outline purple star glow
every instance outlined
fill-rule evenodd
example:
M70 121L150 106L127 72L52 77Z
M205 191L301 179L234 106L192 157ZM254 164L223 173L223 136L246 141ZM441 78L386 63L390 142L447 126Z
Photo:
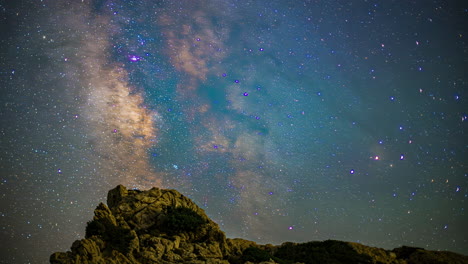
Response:
M141 60L141 57L140 57L136 55L128 55L128 59L133 62L137 62Z

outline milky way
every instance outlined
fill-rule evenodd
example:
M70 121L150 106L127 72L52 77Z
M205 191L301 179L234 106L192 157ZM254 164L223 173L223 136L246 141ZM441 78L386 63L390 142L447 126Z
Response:
M467 43L468 5L441 1L424 2L382 1L122 1L23 1L0 2L1 34L0 67L1 107L1 240L6 242L1 252L4 263L44 263L53 251L66 251L74 240L83 238L86 222L91 219L94 207L105 200L107 191L119 183L137 189L175 188L195 201L231 237L240 237L262 243L334 239L358 242L377 247L390 248L406 245L468 254L466 202L468 191L466 124L467 120Z

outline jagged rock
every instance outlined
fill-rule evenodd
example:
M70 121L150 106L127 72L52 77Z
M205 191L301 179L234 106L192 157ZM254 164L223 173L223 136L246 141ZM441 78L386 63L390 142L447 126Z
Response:
M267 245L259 245L254 242L242 239L227 239L216 223L209 219L205 212L189 199L176 191L154 188L147 191L129 190L120 185L108 192L107 206L102 203L97 206L92 221L88 222L85 239L75 241L69 252L58 252L51 255L49 263L58 264L137 264L141 263L156 264L182 263L201 264L258 263L263 264L286 263L375 263L385 264L452 263L468 264L468 257L454 253L429 251L420 248L402 247L391 251L348 242L328 240L323 242L294 243L288 242L279 246Z

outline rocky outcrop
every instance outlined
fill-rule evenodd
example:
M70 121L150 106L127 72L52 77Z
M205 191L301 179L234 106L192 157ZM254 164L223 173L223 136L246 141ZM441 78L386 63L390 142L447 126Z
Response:
M436 263L468 263L468 257L450 252L435 252L417 248L403 247L390 251L354 243L328 240L323 242L293 243L288 242L279 246L267 245L259 245L254 242L242 239L227 239L216 223L209 219L203 210L189 199L176 191L154 188L147 191L130 190L120 185L108 192L107 205L100 203L94 213L93 220L87 223L85 239L74 241L69 252L58 252L51 255L50 260L51 264L63 264L146 263L191 263L195 264L262 263L387 263L397 264Z

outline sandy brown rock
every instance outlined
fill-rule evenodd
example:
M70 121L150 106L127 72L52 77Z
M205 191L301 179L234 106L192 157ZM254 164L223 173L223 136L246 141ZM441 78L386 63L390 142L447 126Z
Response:
M294 243L286 242L279 246L269 245L259 245L254 242L242 239L227 239L216 223L209 219L203 210L189 199L175 190L153 188L147 191L129 190L120 185L108 192L107 205L100 203L95 210L93 220L88 223L85 238L74 242L69 252L58 252L51 255L49 263L58 264L135 264L146 263L151 264L188 263L197 264L260 263L264 264L283 263L331 263L408 264L429 263L440 264L445 263L468 264L468 257L456 253L428 251L421 248L405 247L398 248L391 251L355 243L329 240L321 242Z

